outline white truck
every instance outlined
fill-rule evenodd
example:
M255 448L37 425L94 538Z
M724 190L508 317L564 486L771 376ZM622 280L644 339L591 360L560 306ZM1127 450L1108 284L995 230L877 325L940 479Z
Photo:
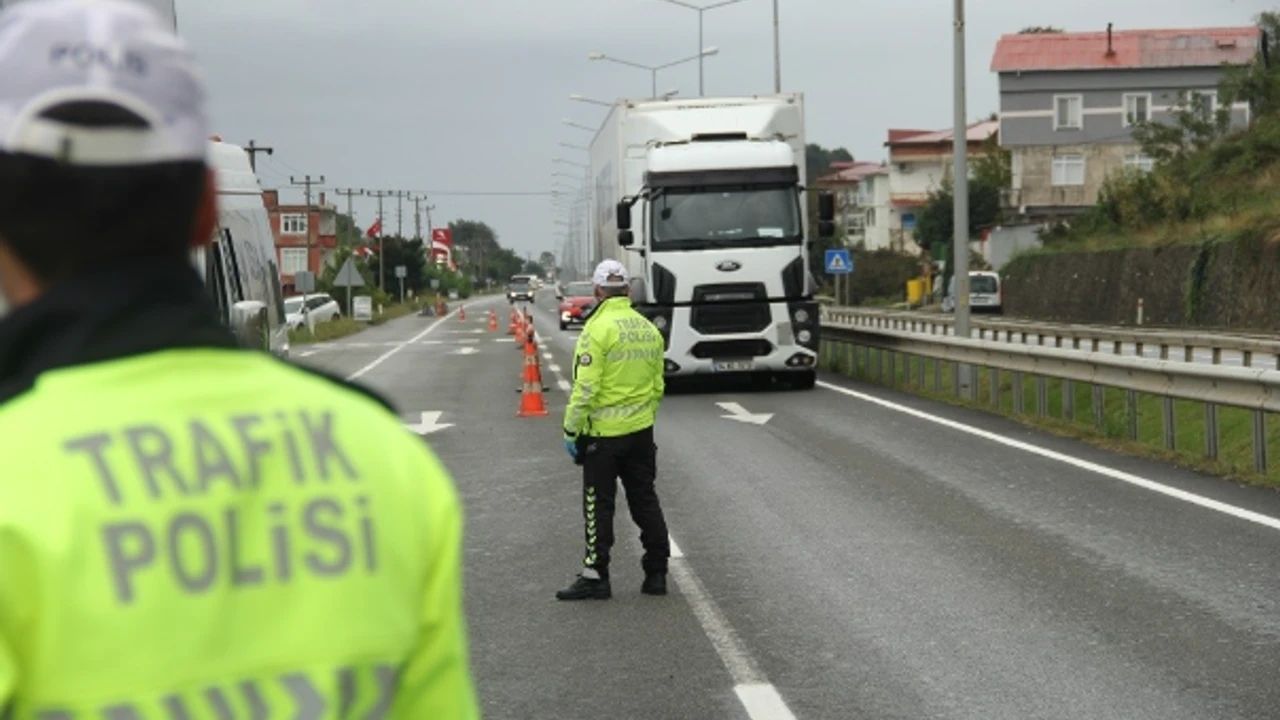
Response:
M623 100L614 105L591 145L594 216L595 260L613 257L625 263L632 277L632 298L636 308L659 328L667 341L666 372L671 377L729 373L772 373L797 387L811 389L815 380L820 327L813 279L808 269L809 247L805 193L805 148L803 98L798 94L766 96L633 101ZM823 235L834 231L832 198L824 196L820 203Z

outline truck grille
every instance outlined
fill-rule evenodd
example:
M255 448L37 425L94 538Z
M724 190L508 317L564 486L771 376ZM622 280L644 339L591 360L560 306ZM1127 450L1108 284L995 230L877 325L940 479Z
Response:
M741 359L768 356L773 350L772 344L765 340L733 340L729 341L706 341L698 343L692 348L691 353L694 357L701 359Z
M757 332L765 330L771 322L771 313L767 300L767 293L762 283L745 284L704 285L694 288L691 325L694 330L705 335Z

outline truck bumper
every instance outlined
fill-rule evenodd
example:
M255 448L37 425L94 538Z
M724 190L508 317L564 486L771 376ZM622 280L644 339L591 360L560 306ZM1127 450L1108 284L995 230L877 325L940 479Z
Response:
M817 303L807 302L771 304L772 323L761 331L729 334L702 334L691 326L692 309L688 307L672 308L666 358L666 374L670 377L758 372L767 373L806 372L817 368L819 332Z

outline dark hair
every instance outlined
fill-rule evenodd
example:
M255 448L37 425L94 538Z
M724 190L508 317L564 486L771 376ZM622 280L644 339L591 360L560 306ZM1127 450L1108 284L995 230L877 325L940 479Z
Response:
M74 276L103 263L120 259L163 256L180 257L188 250L205 183L206 169L204 162L171 162L125 167L84 167L29 155L0 153L0 238L40 280L48 282ZM83 127L138 127L141 119L117 107L98 103L72 103L49 110L44 117Z
M601 295L607 298L626 296L630 294L630 288L625 285L620 286L596 286L599 288Z

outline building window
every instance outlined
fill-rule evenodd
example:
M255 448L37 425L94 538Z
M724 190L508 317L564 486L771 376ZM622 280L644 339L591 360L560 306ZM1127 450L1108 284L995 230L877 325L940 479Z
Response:
M1142 153L1134 153L1125 155L1124 164L1124 169L1145 172L1151 172L1154 167L1154 159Z
M282 214L281 219L281 233L285 235L306 235L308 231L308 219L306 214Z
M1151 93L1146 93L1124 94L1124 125L1127 127L1149 122L1151 118Z
M869 208L866 212L866 227L876 227L876 208L872 207L874 208Z
M300 272L304 272L308 271L308 265L307 260L308 254L306 248L281 248L281 272L285 275L295 275Z
M1085 184L1085 160L1083 155L1063 155L1053 157L1052 172L1052 186L1081 186Z
M1083 95L1054 95L1055 116L1055 130L1077 130L1082 128L1082 115Z
M1190 98L1190 108L1194 109L1200 108L1204 119L1210 121L1214 119L1218 106L1218 94L1216 90L1192 91Z
M915 213L903 213L901 217L901 224L903 229L911 231L915 230L917 223L917 218Z

